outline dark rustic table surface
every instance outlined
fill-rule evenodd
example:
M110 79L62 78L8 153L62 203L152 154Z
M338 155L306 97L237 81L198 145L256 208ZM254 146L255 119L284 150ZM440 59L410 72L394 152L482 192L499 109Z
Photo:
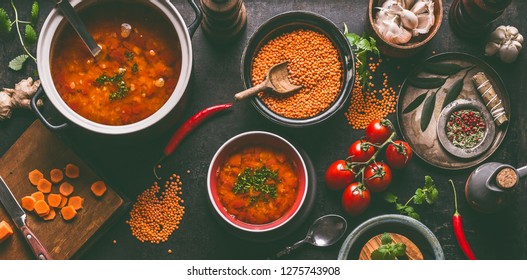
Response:
M191 135L163 165L164 175L174 172L180 174L184 183L183 194L186 210L180 229L174 232L166 243L154 245L141 243L133 237L124 217L110 228L82 257L88 259L265 259L281 249L303 238L309 226L317 217L330 213L345 215L340 205L340 192L332 192L324 187L324 172L332 161L344 157L350 144L363 135L363 131L354 130L348 125L343 112L339 112L332 119L317 127L305 129L289 129L272 124L257 113L249 102L238 103L231 112L206 123ZM264 243L244 241L226 232L215 219L207 203L206 175L210 161L217 149L232 136L250 130L264 130L273 132L293 141L308 153L314 163L318 186L314 207L307 219L296 231L277 241ZM217 48L206 39L200 28L193 38L194 68L189 90L191 98L178 124L201 109L215 104L231 102L233 93L244 89L240 78L240 58L247 40L257 27L273 15L292 10L307 10L321 14L340 26L346 23L352 32L362 34L367 21L367 1L331 0L245 0L248 13L248 26L240 40L226 48ZM400 84L416 62L423 60L434 53L451 52L465 52L481 58L492 65L502 77L509 93L512 106L510 127L504 142L488 161L496 161L518 166L527 163L527 135L524 128L527 123L526 73L527 57L524 52L514 64L505 65L483 55L483 40L465 40L454 35L448 25L448 9L452 0L446 0L442 27L421 55L405 60L392 60L384 63L383 70L389 74L392 86ZM71 129L61 134L66 140L120 190L132 200L155 181L150 168L159 156L173 129L147 141L133 142L123 138L119 144L90 137L78 129ZM463 214L466 235L477 256L484 259L527 259L527 193L525 180L516 190L511 204L498 214L486 215L478 213L471 209L464 199L460 200L459 211ZM454 238L451 222L453 210L453 195L447 179L452 178L458 187L459 195L472 169L452 172L435 168L415 157L407 169L397 174L390 190L401 197L411 197L416 187L421 186L425 175L432 175L440 192L438 203L432 206L419 209L423 222L435 233L441 244L447 259L465 259ZM0 87L11 87L22 78L35 75L36 66L31 62L19 73L7 69L8 61L23 52L14 33L0 41ZM30 111L18 110L11 120L0 122L0 155L4 154L36 117ZM527 36L526 1L514 0L507 10L494 24L507 24L516 26ZM335 259L343 240L329 248L302 247L288 257L294 259ZM354 218L348 217L348 233L366 219L395 211L378 196L374 196L371 205L363 215ZM187 22L191 22L194 13L185 0L171 0ZM41 10L37 32L53 6L52 0L39 0ZM22 18L27 18L32 0L15 1ZM8 0L0 2L0 6L14 15ZM398 64L402 70L395 70Z

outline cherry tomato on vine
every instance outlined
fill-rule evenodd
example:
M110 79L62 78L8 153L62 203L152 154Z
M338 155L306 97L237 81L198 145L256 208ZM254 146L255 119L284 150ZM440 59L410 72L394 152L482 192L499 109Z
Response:
M336 190L341 190L350 184L355 180L355 173L350 170L346 161L344 160L338 160L333 163L329 167L326 172L325 177L326 184L329 189Z
M357 182L354 182L347 186L343 193L342 198L342 205L346 213L352 216L358 216L366 210L370 203L371 198L370 191L366 188L362 184Z
M365 162L369 160L375 153L375 147L368 142L364 140L357 140L349 147L349 151L348 155L351 157L351 161L354 162Z
M411 159L413 154L411 147L405 142L400 140L396 140L388 145L386 149L386 161L389 166L394 169L401 169L407 166Z
M365 133L366 139L370 142L376 144L381 144L385 142L390 137L393 132L393 126L391 122L387 119L376 119L371 122L367 127Z
M366 167L364 171L364 183L368 189L372 192L380 192L384 191L388 187L391 182L392 178L392 172L390 168L387 164L380 162L376 162L378 163L373 163Z

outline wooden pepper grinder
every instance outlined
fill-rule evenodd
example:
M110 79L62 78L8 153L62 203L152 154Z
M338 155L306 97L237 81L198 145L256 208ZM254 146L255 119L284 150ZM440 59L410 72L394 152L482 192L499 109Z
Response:
M453 31L460 36L468 38L478 38L488 33L490 27L490 23L500 16L510 3L513 0L454 0L449 9L449 22Z
M201 25L204 33L212 42L223 45L233 42L241 33L245 27L247 22L247 15L245 6L242 0L200 0L203 12L204 12L204 18Z

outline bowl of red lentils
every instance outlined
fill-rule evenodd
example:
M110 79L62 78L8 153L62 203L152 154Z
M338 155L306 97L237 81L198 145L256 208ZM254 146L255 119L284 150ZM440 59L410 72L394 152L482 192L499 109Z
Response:
M349 42L336 25L328 19L315 13L304 11L289 11L276 16L263 23L254 33L251 37L242 56L241 67L242 79L246 88L262 83L270 67L281 62L288 61L289 78L292 84L303 86L300 90L287 95L281 95L271 92L262 92L252 98L253 105L264 117L278 124L289 127L304 127L321 123L327 120L342 108L350 96L354 84L355 68L354 56Z

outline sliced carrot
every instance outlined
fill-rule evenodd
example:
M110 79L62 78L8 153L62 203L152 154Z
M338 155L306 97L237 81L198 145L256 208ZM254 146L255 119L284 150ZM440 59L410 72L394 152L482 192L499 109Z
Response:
M13 235L13 231L10 225L5 221L1 221L0 224L0 243L4 242L9 236Z
M33 197L31 196L24 196L23 198L22 196L21 203L23 208L28 211L33 211L34 209L34 205L36 201L37 200Z
M70 163L71 164L67 164L65 168L65 175L69 178L74 179L79 177L80 173L78 166L75 165Z
M71 206L76 210L82 209L83 205L84 198L83 198L79 196L73 196L71 197L70 197L68 202L68 206Z
M32 185L37 186L38 183L40 179L44 178L44 174L37 169L33 169L35 170L30 171L28 175L29 180Z
M91 186L91 190L94 195L98 197L100 197L104 195L107 190L106 184L102 181L95 181Z
M40 200L44 200L45 198L44 194L40 191L38 191L31 194L31 195L35 200L36 201Z
M62 170L58 169L52 169L50 172L50 176L51 182L56 183L58 183L62 181L63 179L63 174Z
M42 217L45 216L50 213L50 208L48 204L43 200L38 200L40 201L35 202L34 206L34 210L38 215Z
M59 194L49 194L47 199L48 201L49 206L54 207L59 207L60 204L62 200L62 196Z
M49 221L55 219L56 215L56 211L52 208L51 208L49 213L46 215L42 217L45 221Z
M62 208L67 204L68 198L64 196L61 195L61 200L60 204L58 208Z
M73 219L76 215L77 213L74 207L72 206L66 206L61 209L61 214L64 220L68 220L66 221Z
M74 192L74 186L67 182L63 182L60 186L59 188L59 192L64 196L68 197L70 195Z
M51 192L52 185L51 182L44 178L43 178L39 180L37 184L37 189L43 193L47 193L46 194Z

